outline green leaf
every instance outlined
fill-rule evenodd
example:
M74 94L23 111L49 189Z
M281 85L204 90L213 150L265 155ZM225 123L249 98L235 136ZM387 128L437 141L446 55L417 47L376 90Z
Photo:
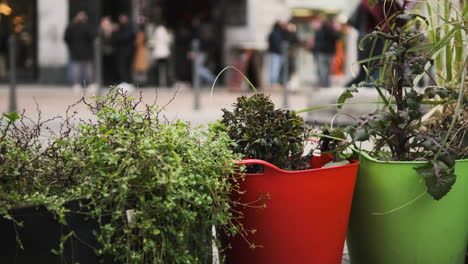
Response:
M429 164L421 167L414 168L417 172L420 175L425 179L427 179L433 177L434 175L432 168L432 165Z
M373 35L371 34L367 34L369 35L364 36L364 38L361 38L363 39L359 42L358 46L359 50L363 51L364 49L364 47L367 41L370 41L368 40L372 39Z
M17 112L13 112L9 114L5 113L2 115L11 121L13 122L19 119L20 119L20 115Z
M425 180L426 185L428 189L428 193L436 200L439 200L443 197L450 191L453 184L455 183L456 179L453 168L449 168L441 162L434 163L430 163L422 167L414 168Z
M456 157L452 155L449 153L445 152L441 152L438 158L438 159L446 164L449 168L453 168L455 165Z
M365 129L360 129L356 131L355 138L353 138L357 141L365 141L369 139L369 135Z
M358 91L359 90L355 87L351 87L351 88L346 89L340 96L338 99L337 104L338 109L341 109L346 101L346 100L354 97L353 93L357 93Z

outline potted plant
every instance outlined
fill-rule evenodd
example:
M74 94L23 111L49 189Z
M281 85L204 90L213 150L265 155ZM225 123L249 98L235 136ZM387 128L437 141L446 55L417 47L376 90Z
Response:
M468 100L464 80L468 60L463 55L460 73L454 82L431 79L431 85L421 89L416 88L421 76L427 73L430 65L436 62L442 48L451 43L446 40L459 35L452 33L427 45L422 31L427 30L429 21L420 15L406 10L406 0L403 7L388 17L381 30L370 34L364 41L380 38L386 42L383 54L366 60L379 60L368 72L369 78L382 99L384 107L362 118L353 126L345 128L355 143L361 164L357 179L347 241L352 263L392 263L413 264L442 263L463 264L468 243L468 207L464 204L468 197L468 164L466 112ZM439 105L453 110L452 115L434 115L430 118L424 116L423 104ZM357 143L371 140L373 149L365 152ZM347 91L344 97L349 97L352 91ZM380 79L371 78L379 73ZM448 26L456 28L457 24Z
M226 133L216 130L214 126L195 128L181 122L169 124L159 120L160 110L155 106L142 106L140 100L132 99L119 89L112 89L109 94L98 99L99 109L86 102L96 116L91 121L84 121L65 116L61 130L50 137L50 143L44 142L40 127L48 125L40 121L34 125L28 124L25 115L12 114L4 115L0 129L0 203L2 210L2 219L0 223L2 252L0 262L5 263L102 263L208 263L212 261L213 244L219 244L219 238L212 235L212 227L225 228L230 232L243 229L231 221L230 193L235 179L228 180L234 173L234 163L238 158L229 148L232 142ZM87 251L75 252L75 245L82 245Z
M233 199L241 204L234 208L238 220L245 230L229 240L231 247L226 253L228 263L341 263L342 255L358 162L346 159L339 155L332 156L324 153L319 157L311 154L304 155L304 143L308 136L308 130L302 118L293 111L276 109L267 95L258 93L249 97L243 96L238 98L232 112L224 109L222 124L234 143L231 149L245 158L237 164L247 165L247 174L238 182L240 192L233 192ZM341 147L342 141L324 143L322 151L333 145L337 148Z

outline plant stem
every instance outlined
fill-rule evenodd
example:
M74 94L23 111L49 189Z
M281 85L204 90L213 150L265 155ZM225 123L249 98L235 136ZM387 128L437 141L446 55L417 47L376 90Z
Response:
M461 108L465 94L465 83L466 71L468 64L468 57L467 55L463 66L463 70L460 82L460 86L459 95L452 121L445 137L444 140L441 145L444 147L448 141L450 137L452 131L455 126L456 123L461 112ZM433 160L433 162L435 162L440 154L442 148L440 148L435 156Z

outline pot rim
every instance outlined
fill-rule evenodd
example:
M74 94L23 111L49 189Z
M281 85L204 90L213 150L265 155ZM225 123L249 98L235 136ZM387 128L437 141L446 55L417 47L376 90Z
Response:
M358 149L354 149L353 147L353 151L357 152L360 156L361 158L361 155L368 160L376 163L385 164L418 164L416 165L426 164L429 162L427 161L390 161L392 160L387 161L383 160L379 160L369 155L369 154L366 150ZM458 159L460 160L456 160L456 163L468 163L468 159Z
M249 164L260 164L264 166L267 166L276 171L284 174L295 175L293 174L301 175L301 174L314 172L325 171L333 170L343 168L347 168L352 167L359 166L360 162L359 160L349 159L350 163L349 164L341 165L333 167L321 168L313 168L304 170L300 170L288 171L280 168L275 165L270 163L263 160L255 159L244 159L246 160L239 161L239 163L250 162L252 162ZM264 175L264 173L245 173L245 175L250 175L248 176L257 175ZM246 163L242 165L247 165L247 163Z

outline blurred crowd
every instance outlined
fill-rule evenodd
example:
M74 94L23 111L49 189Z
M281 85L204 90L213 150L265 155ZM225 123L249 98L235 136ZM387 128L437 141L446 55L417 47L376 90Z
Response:
M143 18L138 19L137 25L132 24L127 14L121 14L115 22L109 17L101 17L98 29L94 28L88 22L87 14L82 11L76 14L67 27L64 37L70 54L69 77L75 91L79 91L84 87L92 88L96 80L95 39L99 39L102 62L102 85L115 85L131 87L135 84L142 85L149 83L167 87L182 79L186 81L192 80L191 75L196 74L201 82L210 85L214 82L216 67L209 67L207 61L214 46L203 37L202 22L199 17L194 17L184 26L183 30L175 30L175 34L162 22L149 23ZM268 48L266 53L241 48L239 54L251 58L247 66L245 61L237 65L235 59L231 62L249 77L254 85L269 86L276 91L298 86L297 71L299 49L305 50L314 58L315 72L310 71L315 77L317 87L331 87L331 74L343 71L346 54L344 46L347 28L344 22L338 22L336 15L320 13L307 20L307 27L312 34L305 39L299 37L296 21L292 20L288 22L280 20L275 21L267 37ZM355 28L359 32L358 42L382 20L383 14L381 8L371 8L367 1L362 1L349 18L346 24ZM364 80L366 71L361 67L355 77L344 85L348 87ZM369 56L370 48L365 45L364 49L356 51L359 61ZM268 74L268 82L259 81L263 67ZM381 43L377 43L374 52L380 52ZM179 68L184 68L189 74L184 73L180 74ZM174 65L174 58L178 58L178 65ZM195 42L197 53L193 52ZM266 54L268 59L262 60ZM237 86L238 82L231 82ZM228 88L230 80L228 76Z
M287 23L280 20L275 22L268 37L269 69L269 82L274 90L282 89L284 85L290 85L291 78L296 72L296 65L297 49L301 47L307 50L313 55L316 68L317 83L319 87L330 87L330 78L332 71L333 61L336 56L336 48L339 40L343 34L341 24L332 16L321 15L314 18L310 21L310 26L315 34L306 41L299 41L296 30L296 25L291 22Z
M121 14L116 22L112 21L110 17L102 17L97 31L88 23L86 13L80 10L67 27L64 38L68 48L70 57L69 76L75 90L79 90L85 86L93 87L95 79L94 54L96 50L94 40L99 36L102 59L102 81L104 85L116 85L129 86L133 83L145 84L151 64L157 64L155 75L159 84L167 85L169 76L168 61L171 51L172 35L164 24L160 23L152 27L148 27L144 21L138 24L136 28L132 25L127 14Z
M97 30L88 23L87 13L80 11L73 18L65 31L64 38L68 48L70 57L69 70L69 78L75 91L80 91L83 87L94 88L95 76L95 45L94 40L98 37L100 41L100 50L102 57L102 84L107 85L116 85L130 87L134 84L145 85L151 76L153 83L159 86L167 87L174 83L177 78L171 68L171 54L175 40L173 34L164 23L148 24L143 18L135 27L130 21L128 15L122 14L118 17L118 21L114 21L109 17L103 17ZM306 41L300 41L297 35L296 23L279 20L275 22L268 36L268 69L269 83L274 90L282 89L283 85L289 83L296 70L296 60L298 48L305 48L313 55L317 70L316 74L319 87L329 87L333 60L336 55L336 48L338 40L342 37L342 27L333 16L318 16L311 21L310 26L314 32L314 37ZM187 61L196 64L197 74L201 82L212 84L215 78L213 71L206 64L209 46L201 35L201 21L196 16L191 22L185 38L185 49L177 51L185 54ZM197 40L197 55L192 52L194 40Z
M353 28L357 31L357 35L356 52L358 62L382 53L384 43L381 38L374 41L361 42L366 35L370 33L378 27L384 31L388 30L385 22L385 16L394 13L397 9L414 7L415 3L411 2L404 7L404 1L398 1L394 4L385 6L379 3L371 5L369 0L361 0L359 4L353 11L344 24L340 23L334 15L321 14L317 15L311 19L309 24L314 35L305 41L298 41L295 25L278 20L273 26L268 38L269 47L268 50L270 59L269 71L270 83L274 89L283 88L290 88L292 82L291 78L296 70L294 66L297 55L296 48L301 47L309 51L313 55L315 67L316 84L318 87L325 88L331 86L330 76L340 70L339 68L344 68L344 57L343 40L349 27ZM359 68L352 78L343 84L347 88L361 83L366 80L367 76L364 66L370 67L377 61L370 61L366 63L358 63ZM281 45L286 46L289 51L282 49ZM286 70L288 74L281 74ZM378 75L377 71L373 75Z

